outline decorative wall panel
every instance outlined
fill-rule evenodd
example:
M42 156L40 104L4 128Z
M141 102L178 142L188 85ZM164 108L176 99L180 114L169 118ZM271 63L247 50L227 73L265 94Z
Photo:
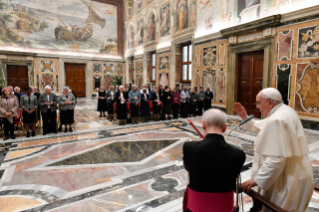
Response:
M293 47L293 31L286 31L278 33L278 44L277 60L280 61L290 60L292 59Z
M216 42L197 45L194 48L195 59L193 69L194 74L193 76L197 79L192 81L192 86L202 87L205 89L210 88L214 96L211 102L216 106L225 107L227 99L226 100L227 89L226 91L227 77L227 40L222 40ZM200 86L196 85L198 84L197 78L200 73Z
M273 87L277 87L283 97L283 101L305 118L308 117L319 117L318 107L319 103L318 97L319 85L319 35L318 20L310 21L283 27L276 29L276 44L273 71Z
M286 105L289 105L290 97L291 78L291 71L292 67L291 64L279 64L281 65L277 65L276 84L276 88L280 91L283 100Z
M42 58L34 58L34 82L36 82L36 85L35 85L40 93L44 92L44 87L47 85L51 86L51 87L56 94L60 94L62 89L61 90L60 64L58 59Z
M298 32L298 58L305 58L318 57L319 55L319 26L315 25L317 26L312 26L299 29Z
M163 85L161 86L168 85L169 87L170 83L170 79L171 59L171 53L169 52L165 53L159 53L156 58L157 60L156 66L156 70L157 74L156 73L157 79L157 85Z
M100 88L102 85L107 91L107 88L108 90L110 85L114 83L113 80L115 76L121 78L122 85L125 82L123 81L125 72L123 72L123 67L125 67L125 63L107 62L92 62L92 68L91 66L92 72L91 71L92 83L92 92L96 92L94 88Z

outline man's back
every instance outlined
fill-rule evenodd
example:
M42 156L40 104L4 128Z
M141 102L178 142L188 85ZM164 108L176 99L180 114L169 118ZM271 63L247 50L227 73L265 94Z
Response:
M208 134L205 139L199 142L186 142L183 147L184 159L184 166L189 173L190 179L189 188L195 191L202 192L209 192L213 193L228 192L235 190L236 183L236 179L246 159L245 153L241 150L231 146L225 142L224 137L219 134Z

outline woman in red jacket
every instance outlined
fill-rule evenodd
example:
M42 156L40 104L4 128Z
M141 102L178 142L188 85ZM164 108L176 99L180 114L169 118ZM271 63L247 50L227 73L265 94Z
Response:
M173 115L174 119L178 119L178 112L180 105L180 94L178 93L176 87L174 90L173 88L172 97L172 101L173 111Z

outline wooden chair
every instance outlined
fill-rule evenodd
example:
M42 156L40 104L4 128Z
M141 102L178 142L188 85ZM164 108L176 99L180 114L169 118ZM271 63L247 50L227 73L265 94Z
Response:
M20 111L19 114L18 120L14 120L14 126L17 125L18 125L19 132L19 134L22 129L22 134L25 135L24 128L22 113L22 109L18 110Z

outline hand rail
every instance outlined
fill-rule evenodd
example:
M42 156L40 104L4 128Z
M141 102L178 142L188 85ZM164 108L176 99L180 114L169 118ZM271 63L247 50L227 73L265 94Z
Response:
M243 191L243 190L240 184L239 187L239 192L243 192L245 193L252 198L253 202L253 206L250 210L249 212L259 212L262 208L262 206L264 206L270 210L274 212L289 212L275 204L271 202L261 195L255 191L253 190L248 191L250 192ZM319 193L319 186L315 185L314 187L314 191L318 191Z
M240 184L239 189L239 191L245 193L252 198L253 202L253 206L250 210L249 212L258 212L262 210L262 206L264 206L270 210L274 212L289 212L286 210L281 208L275 204L271 202L261 195L255 191L253 190L248 191L250 192L243 191L243 190ZM319 187L318 188L319 190Z

